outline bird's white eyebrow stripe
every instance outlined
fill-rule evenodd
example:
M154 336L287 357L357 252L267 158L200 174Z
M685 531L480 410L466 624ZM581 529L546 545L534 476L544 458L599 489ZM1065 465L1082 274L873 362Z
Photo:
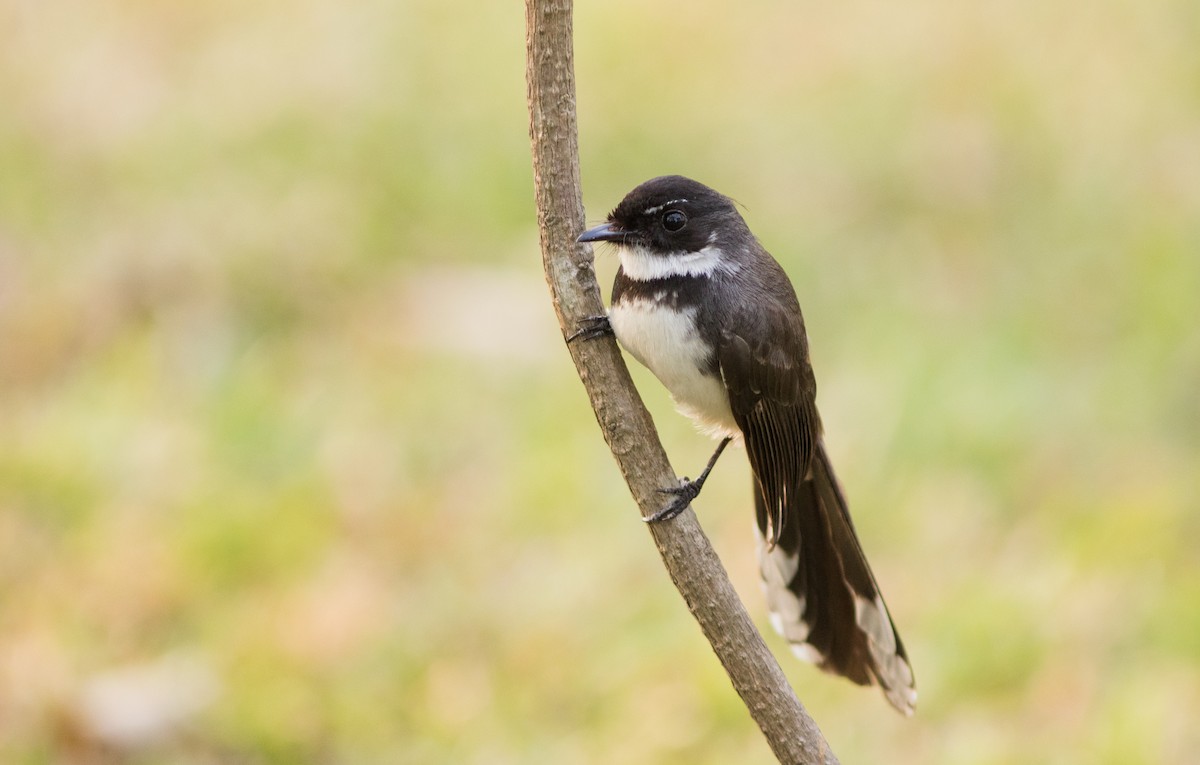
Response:
M644 215L653 215L673 205L686 203L690 200L684 199L674 199L676 200L671 200L663 204L647 208L643 212Z

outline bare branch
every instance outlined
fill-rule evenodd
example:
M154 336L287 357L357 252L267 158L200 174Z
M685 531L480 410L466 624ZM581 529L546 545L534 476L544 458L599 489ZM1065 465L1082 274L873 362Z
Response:
M574 243L585 224L579 170L574 78L571 0L526 0L527 68L528 103L540 240L546 277L564 337L571 334L583 318L604 313L589 246ZM748 615L690 508L673 521L649 526L669 574L781 764L838 762L816 725L807 714ZM678 485L652 421L635 388L614 340L600 339L568 345L602 430L644 518L656 512L662 500L657 488Z

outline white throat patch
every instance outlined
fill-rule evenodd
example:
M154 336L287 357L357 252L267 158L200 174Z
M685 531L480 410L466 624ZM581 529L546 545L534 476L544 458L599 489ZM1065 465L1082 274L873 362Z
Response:
M696 252L682 252L663 255L656 254L641 246L620 244L617 249L624 274L629 278L638 281L649 281L678 276L697 276L708 275L720 270L729 271L736 270L736 265L728 261L723 252L717 246L709 245Z

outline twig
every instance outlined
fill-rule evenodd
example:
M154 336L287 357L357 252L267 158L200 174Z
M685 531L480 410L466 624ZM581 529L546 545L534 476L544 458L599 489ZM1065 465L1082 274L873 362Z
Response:
M528 103L539 230L545 272L564 338L572 333L581 319L603 313L603 306L593 268L590 247L574 243L585 222L579 171L573 63L572 0L526 0L527 68ZM748 615L690 508L673 521L649 526L669 574L779 761L788 764L838 762L816 725L807 714ZM656 489L678 485L650 416L639 397L614 340L600 339L568 345L602 430L644 518L658 510L663 497Z

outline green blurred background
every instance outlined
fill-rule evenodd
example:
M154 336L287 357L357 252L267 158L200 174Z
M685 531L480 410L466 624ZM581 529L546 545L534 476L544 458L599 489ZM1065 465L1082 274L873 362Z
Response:
M769 763L770 753L669 582L600 436L560 337L539 270L523 83L523 11L519 3L365 2L0 0L0 760L7 763ZM793 661L776 635L766 637L844 763L1194 763L1200 743L1200 8L1193 0L813 2L581 2L576 21L582 162L589 221L598 221L637 182L668 171L689 174L739 199L750 224L792 276L806 311L829 441L863 538L913 660L921 695L917 716L901 720L880 696ZM754 617L768 630L754 566L748 468L737 453L720 465L698 509ZM643 370L634 370L679 473L695 472L711 450Z

